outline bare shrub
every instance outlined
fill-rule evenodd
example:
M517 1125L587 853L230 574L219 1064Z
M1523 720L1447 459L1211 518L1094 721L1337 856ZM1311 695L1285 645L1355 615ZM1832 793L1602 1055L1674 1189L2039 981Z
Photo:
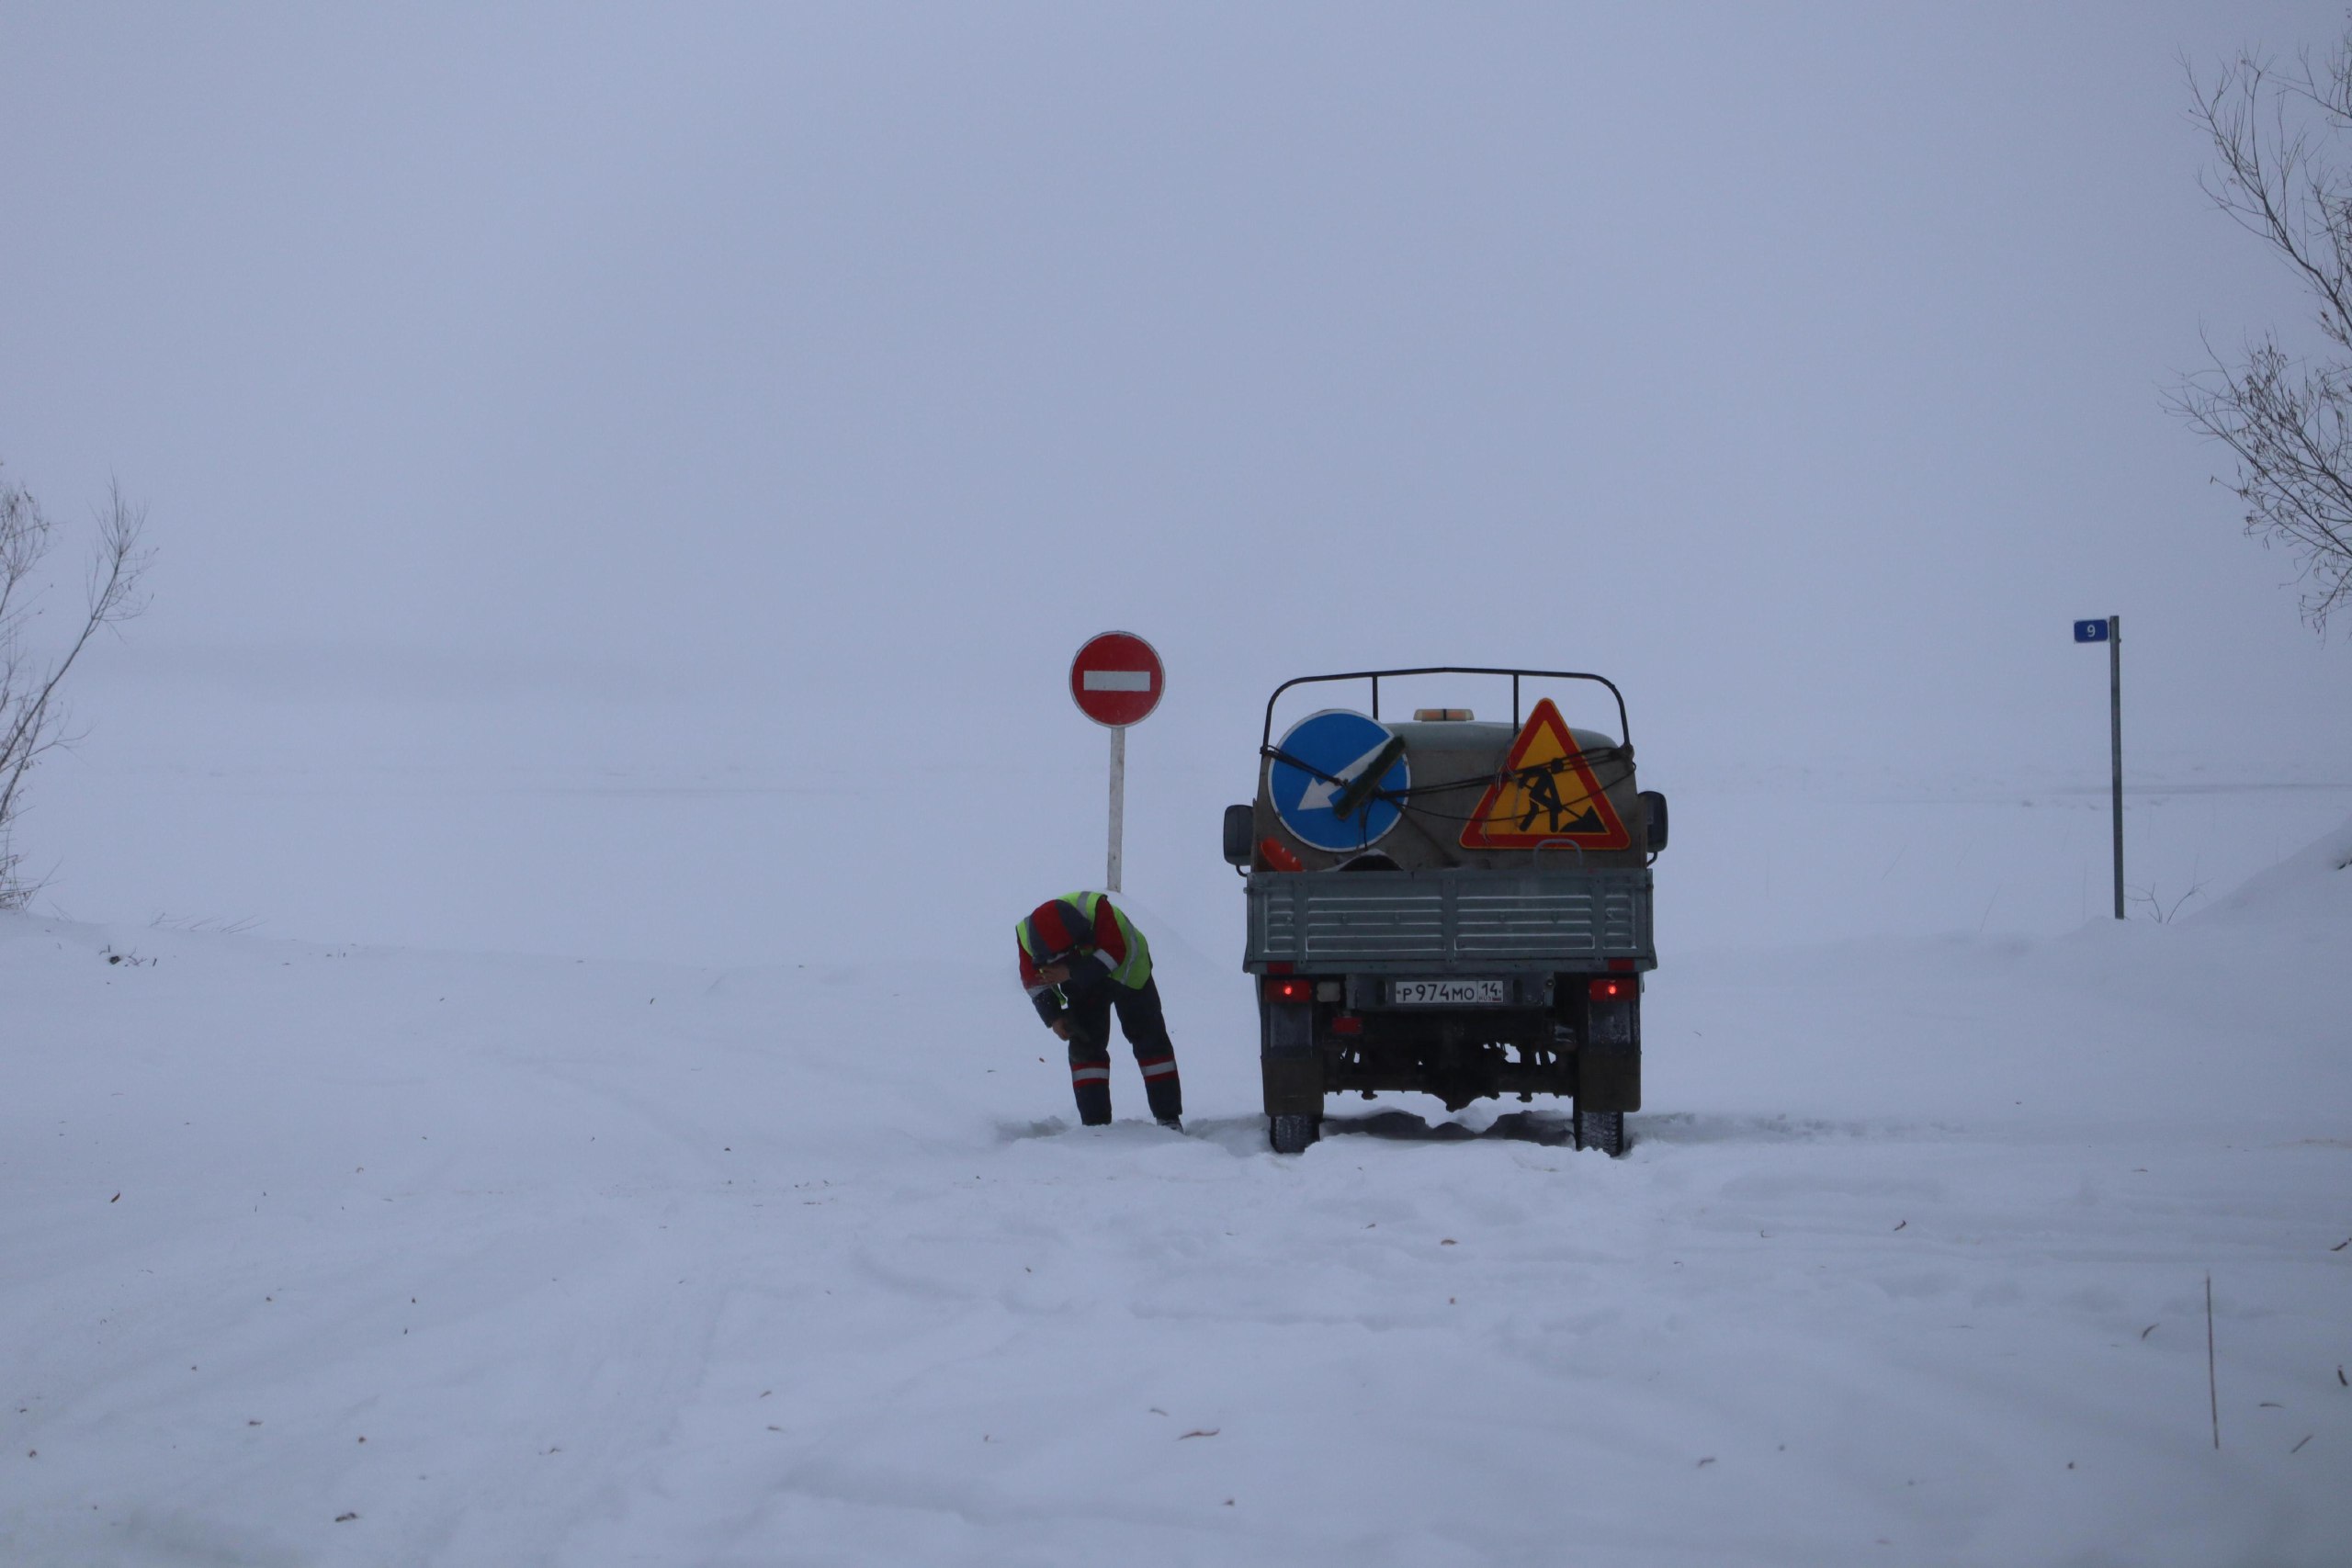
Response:
M62 689L76 660L100 628L118 626L147 607L139 585L153 555L143 545L144 509L126 502L118 486L110 486L107 502L97 513L97 537L89 564L80 620L43 649L29 636L48 596L39 573L56 540L56 528L29 492L0 474L0 909L22 908L41 885L24 876L13 837L28 776L47 752L72 741Z

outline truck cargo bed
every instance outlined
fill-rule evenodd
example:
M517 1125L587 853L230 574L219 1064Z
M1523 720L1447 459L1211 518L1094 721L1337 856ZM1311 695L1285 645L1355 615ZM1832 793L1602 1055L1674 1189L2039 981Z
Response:
M1300 974L1455 974L1605 969L1611 960L1631 960L1639 971L1657 965L1651 925L1651 874L1646 868L1495 869L1488 867L1453 867L1426 871L1253 872L1248 876L1246 969L1263 974L1269 964L1285 964Z

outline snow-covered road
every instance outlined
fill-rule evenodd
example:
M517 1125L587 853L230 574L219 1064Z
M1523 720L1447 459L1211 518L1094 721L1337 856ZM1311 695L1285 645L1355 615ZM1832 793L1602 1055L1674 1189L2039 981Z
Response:
M1240 976L1179 950L1164 962L1193 1111L1187 1134L1069 1126L1066 1075L1025 1015L992 971L704 970L373 950L0 918L6 1095L0 1106L0 1561L30 1564L1525 1563L2340 1563L2352 1530L2352 876L2330 863L2352 840L2316 851L2196 921L2092 927L2069 938L1866 942L1672 961L1649 991L1647 1104L1623 1162L1572 1152L1554 1108L1351 1102L1303 1158L1265 1153ZM2222 1450L2212 1449L2203 1289L2211 1274ZM1120 1064L1120 1110L1141 1114L1132 1067Z

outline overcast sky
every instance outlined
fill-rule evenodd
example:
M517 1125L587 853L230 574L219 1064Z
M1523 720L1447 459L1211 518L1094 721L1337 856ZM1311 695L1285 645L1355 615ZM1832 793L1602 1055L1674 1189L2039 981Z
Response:
M1151 637L1173 672L1159 735L1225 746L1284 675L1381 662L1504 662L1601 670L1625 685L1645 755L1699 777L1789 750L2104 763L2104 660L2066 640L2075 616L2124 615L2136 737L2271 768L2298 756L2347 761L2348 651L2297 622L2292 560L2242 538L2212 452L2162 411L2161 391L2215 343L2306 313L2268 257L2202 197L2179 61L2329 40L2340 4L2134 4L2072 6L229 6L0 5L0 460L70 520L115 476L153 508L154 607L101 673L170 684L187 706L294 688L331 700L436 689L828 706L859 719L935 697L997 724L1009 743L1098 748L1059 694L1070 649L1104 626Z

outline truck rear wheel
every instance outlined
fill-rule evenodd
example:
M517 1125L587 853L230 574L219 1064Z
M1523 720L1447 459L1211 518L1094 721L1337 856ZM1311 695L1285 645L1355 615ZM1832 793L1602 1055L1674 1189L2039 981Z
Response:
M1578 1103L1573 1113L1575 1144L1578 1149L1598 1149L1611 1157L1622 1157L1628 1145L1623 1111L1589 1111Z
M1319 1138L1319 1118L1302 1114L1283 1114L1270 1117L1270 1143L1274 1153L1286 1155L1298 1155Z

